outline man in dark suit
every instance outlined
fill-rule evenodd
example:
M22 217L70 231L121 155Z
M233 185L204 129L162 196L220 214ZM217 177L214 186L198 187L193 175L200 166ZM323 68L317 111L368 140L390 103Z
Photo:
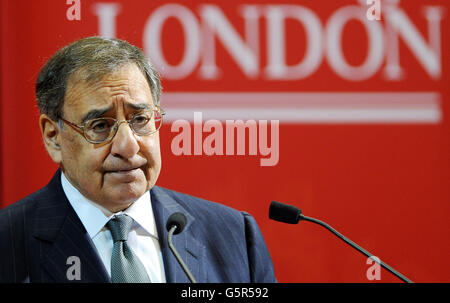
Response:
M39 121L44 144L50 156L60 167L48 185L40 190L0 211L0 282L189 282L188 278L168 247L166 223L171 214L182 213L187 219L187 224L182 232L174 237L174 245L198 282L276 282L273 265L261 233L254 219L247 213L237 211L225 206L155 186L161 167L159 131L164 113L159 104L161 89L159 76L141 50L122 40L90 37L75 42L61 49L48 61L39 74L36 85L36 94L41 115Z

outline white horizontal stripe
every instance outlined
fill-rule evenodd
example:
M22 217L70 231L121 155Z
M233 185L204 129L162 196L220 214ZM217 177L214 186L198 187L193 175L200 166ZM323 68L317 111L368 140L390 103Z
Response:
M440 94L435 92L405 92L343 93L339 92L333 93L207 93L187 93L163 93L162 106L167 111L166 120L171 121L181 119L193 121L194 112L202 112L203 120L215 119L223 121L228 120L278 120L285 123L419 123L435 124L441 122L442 114L440 106Z
M434 124L439 123L441 119L441 115L439 110L435 108L423 109L394 109L390 110L368 109L270 109L258 109L250 108L238 111L234 109L226 108L203 109L199 110L173 108L167 111L166 121L173 121L181 119L193 122L194 118L194 112L198 111L202 112L202 121L213 119L222 121L229 120L268 120L278 120L285 123L429 123Z
M277 106L283 104L300 106L317 105L334 106L339 105L374 104L380 105L409 104L414 105L435 103L439 102L440 96L439 92L325 92L327 93L319 92L233 92L229 93L225 92L165 92L162 96L162 104L169 106L175 106L210 105L219 104L223 106L228 106L245 104L258 106L271 104Z

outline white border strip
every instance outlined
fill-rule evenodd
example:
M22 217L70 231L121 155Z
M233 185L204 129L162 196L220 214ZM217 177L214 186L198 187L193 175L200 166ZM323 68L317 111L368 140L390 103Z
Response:
M202 112L203 120L214 119L224 121L228 119L233 120L278 120L285 123L337 123L341 124L350 123L405 123L438 124L443 119L440 104L440 94L436 92L366 92L344 93L340 92L330 93L283 93L263 93L259 92L229 93L205 92L199 93L183 92L163 93L161 104L167 113L166 120L171 121L181 119L193 121L193 112Z

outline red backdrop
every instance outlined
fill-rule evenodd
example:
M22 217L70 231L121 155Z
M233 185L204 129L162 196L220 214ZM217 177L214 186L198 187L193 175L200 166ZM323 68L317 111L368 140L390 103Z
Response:
M79 38L94 35L116 36L143 48L161 69L164 89L162 104L168 114L168 120L160 132L163 166L158 185L216 201L253 214L259 223L273 258L279 282L367 282L367 259L318 226L305 222L295 227L268 220L268 205L272 199L300 206L305 215L324 220L411 279L420 282L449 282L450 145L449 128L449 2L444 0L416 1L382 1L381 20L367 21L366 12L371 6L355 1L188 1L169 4L165 1L110 1L99 8L96 1L80 0L79 20L74 20L77 1L17 1L1 0L1 207L5 207L45 185L57 168L47 155L41 140L34 91L35 78L42 65L57 49ZM177 119L193 120L193 111L202 111L204 119L279 120L279 162L273 166L260 166L261 155L215 155L174 155L171 149L172 139L179 133L171 130L171 123ZM380 282L399 281L383 269Z

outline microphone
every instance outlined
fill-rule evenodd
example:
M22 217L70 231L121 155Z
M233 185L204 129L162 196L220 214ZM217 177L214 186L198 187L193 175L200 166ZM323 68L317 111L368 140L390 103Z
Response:
M403 281L407 283L414 283L412 281L389 266L361 247L344 236L338 232L333 228L326 223L316 219L309 217L303 215L301 210L294 206L282 203L276 201L272 201L269 208L269 218L273 220L290 224L297 224L301 220L309 221L315 223L324 227L330 231L339 238L366 256L370 258L379 264L384 268Z
M177 251L172 242L172 236L181 233L184 229L187 223L187 220L185 215L179 212L178 212L171 215L168 220L166 224L166 228L168 232L168 241L169 247L172 252L191 282L192 283L197 283L195 279L186 265Z

